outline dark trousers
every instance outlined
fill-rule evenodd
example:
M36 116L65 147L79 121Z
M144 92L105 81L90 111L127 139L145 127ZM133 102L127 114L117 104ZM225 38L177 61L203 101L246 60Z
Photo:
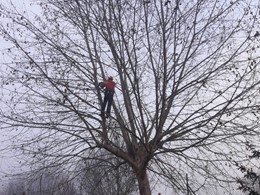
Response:
M106 90L104 94L104 100L102 104L101 110L101 114L104 114L104 112L107 105L107 109L106 112L109 116L110 115L111 109L112 104L113 100L114 91Z

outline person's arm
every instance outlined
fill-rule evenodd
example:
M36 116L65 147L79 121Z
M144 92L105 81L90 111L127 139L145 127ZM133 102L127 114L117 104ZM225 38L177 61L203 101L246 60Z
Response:
M99 89L103 89L105 87L105 83L103 82L99 82L98 87Z

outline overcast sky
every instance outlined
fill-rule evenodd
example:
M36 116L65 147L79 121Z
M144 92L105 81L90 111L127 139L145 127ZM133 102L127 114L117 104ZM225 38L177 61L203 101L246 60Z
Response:
M20 167L21 159L13 152L15 151L11 151L9 147L11 143L8 136L11 136L6 134L5 130L1 129L0 144L0 181L6 180L8 178L6 177L2 177L4 176L19 172L21 171L21 165ZM5 40L1 35L0 37L0 70L1 72L5 71L4 66L4 64L7 64L11 62L11 58L8 55L8 51L7 53L8 48L12 47L12 44L11 44ZM5 6L10 7L10 3L12 3L20 10L29 10L31 6L29 5L34 2L34 3L37 1L27 0L0 0L0 4L4 4ZM1 23L6 22L2 17L1 19ZM33 12L37 12L37 10L35 10L35 5L34 8Z
M0 175L4 175L7 173L13 173L18 171L22 171L19 168L20 163L20 159L14 158L15 154L11 152L8 149L9 142L8 141L8 137L1 135L3 136L0 136L1 141L0 150L1 151L0 158ZM2 64L6 63L10 63L10 59L6 53L7 49L12 45L7 42L0 36L0 63ZM13 0L12 2L21 10L30 10L35 13L39 12L36 8L36 6L31 6L31 3L35 3L38 1L28 0ZM3 2L6 6L7 4L11 2L7 0L0 0L1 5ZM5 70L1 70L1 66L0 68L1 72ZM4 179L2 176L2 180Z

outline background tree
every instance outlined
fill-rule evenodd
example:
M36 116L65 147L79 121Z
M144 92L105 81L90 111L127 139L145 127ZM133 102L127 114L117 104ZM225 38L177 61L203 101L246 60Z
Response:
M81 190L81 194L92 195L127 195L136 194L138 190L137 184L134 175L128 165L121 160L116 158L112 155L105 151L100 150L96 152L91 161L90 160L84 161L83 159L82 165L77 168L78 175L77 179ZM101 155L97 158L97 153Z
M64 174L61 172L59 172L59 176L55 174L55 171L49 172L51 170L45 170L45 172L39 172L35 174L33 180L31 179L33 178L24 177L20 177L17 179L13 178L13 179L9 181L8 185L4 188L1 189L1 194L6 195L48 195L52 194L59 195L78 195L77 189L76 188L69 178L69 176Z
M24 13L14 8L10 10L2 6L0 15L9 21L1 24L1 34L15 46L8 49L13 62L2 67L1 116L2 128L14 130L16 141L25 154L34 155L34 163L47 160L46 166L67 165L68 169L73 170L78 159L93 160L91 153L101 148L106 150L129 165L132 169L138 182L140 194L151 195L149 176L171 186L177 194L186 193L186 173L188 173L189 186L194 192L214 194L220 191L214 189L222 182L232 181L232 168L224 164L232 158L241 159L244 154L242 148L246 138L258 134L258 128L259 60L257 56L259 45L258 21L259 11L258 2L237 0L233 1L204 0L190 1L105 0L101 1L65 0L48 0L40 3L42 13L36 16L30 12ZM108 119L99 117L102 93L96 90L97 83L109 75L113 75L117 83L117 88L112 117Z

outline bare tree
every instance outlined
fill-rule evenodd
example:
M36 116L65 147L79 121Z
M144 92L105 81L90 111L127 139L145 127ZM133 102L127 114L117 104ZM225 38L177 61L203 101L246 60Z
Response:
M214 0L181 1L119 0L47 0L40 3L42 14L34 16L31 12L24 14L15 9L9 10L2 6L1 15L10 21L1 24L1 34L15 45L7 50L12 58L12 63L2 66L1 118L2 128L13 129L16 136L17 144L25 153L34 155L34 163L43 160L47 161L49 167L67 163L68 168L74 168L78 158L93 160L91 153L101 148L106 150L129 165L132 169L138 182L140 194L151 195L151 186L149 176L170 184L177 194L186 193L186 180L193 192L201 194L207 190L214 195L214 189L223 182L232 181L233 171L227 164L231 158L243 159L243 151L240 146L246 143L244 138L258 134L259 86L259 60L257 56L259 45L258 19L259 7L258 2L237 0L230 1ZM108 119L99 116L102 99L102 93L96 89L98 82L104 79L111 74L117 83L117 87L112 116Z
M81 194L92 195L128 195L135 194L138 190L136 180L133 173L127 164L121 160L116 158L112 155L105 151L100 150L94 153L93 160L88 159L85 161L83 160L82 164L77 168L79 185L81 190ZM97 158L97 153L99 155Z

